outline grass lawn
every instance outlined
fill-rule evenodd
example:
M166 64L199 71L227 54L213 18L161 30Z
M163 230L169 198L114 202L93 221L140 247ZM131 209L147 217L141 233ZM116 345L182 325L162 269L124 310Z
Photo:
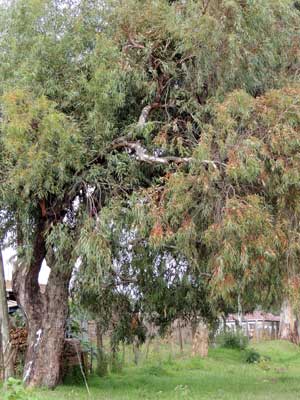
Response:
M298 347L286 342L274 341L256 344L252 346L263 355L271 357L270 361L264 361L258 364L246 364L245 359L245 354L236 350L220 349L211 349L209 357L204 360L189 357L185 354L173 356L166 350L151 355L150 360L142 362L140 366L136 367L130 364L120 373L110 375L104 378L93 377L89 379L91 394L89 398L84 386L63 385L51 392L42 390L35 393L38 400L88 399L103 400L148 400L161 399L169 400L190 399L213 400L293 400L300 399L300 351Z

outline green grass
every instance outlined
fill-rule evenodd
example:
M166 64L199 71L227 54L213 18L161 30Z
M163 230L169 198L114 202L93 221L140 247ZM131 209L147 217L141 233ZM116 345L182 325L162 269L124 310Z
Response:
M188 354L178 355L171 355L168 349L162 347L151 354L150 360L141 362L140 366L136 367L129 363L122 373L110 375L104 378L93 377L88 380L91 392L91 399L100 400L178 400L182 399L217 400L293 400L300 399L300 353L299 348L287 342L274 341L261 343L252 346L263 355L270 357L270 361L264 361L258 364L246 364L244 352L226 349L212 349L207 359L190 358ZM88 399L85 386L78 386L66 385L58 387L55 391L40 391L36 393L38 400L61 400L66 399L79 400Z

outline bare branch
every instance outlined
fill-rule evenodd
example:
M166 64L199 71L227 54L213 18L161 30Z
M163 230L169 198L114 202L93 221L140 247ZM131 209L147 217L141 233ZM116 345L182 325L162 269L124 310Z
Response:
M137 159L144 162L151 164L159 164L166 165L170 163L181 164L187 164L195 160L194 158L190 157L164 156L157 155L153 154L149 154L139 141L131 141L126 137L120 137L112 143L111 149L118 149L125 148L129 149L134 152ZM137 126L141 128L144 127L147 122L150 112L154 109L160 107L160 103L156 102L151 104L144 107L141 113L138 121ZM205 165L212 165L214 169L218 169L217 165L225 165L219 162L210 160L202 160L201 163Z
M193 161L197 161L192 157L188 157L166 156L150 155L145 148L141 145L139 141L135 142L129 141L124 138L118 138L113 144L112 148L115 149L122 148L126 148L134 151L136 158L140 161L146 162L150 164L161 164L166 165L172 163L179 164L183 164L183 163L187 164ZM217 165L226 165L217 161L207 160L202 160L201 163L205 165L211 165L214 169L218 169Z
M136 158L141 161L149 163L167 164L171 162L178 163L189 163L192 159L188 157L175 157L171 156L167 157L157 156L148 154L146 149L138 142L134 142L128 141L124 139L120 139L115 141L113 145L113 149L122 148L126 148L131 150L135 152Z
M129 35L128 42L124 47L125 52L127 52L127 50L132 49L145 49L145 47L144 45L137 42L130 36Z

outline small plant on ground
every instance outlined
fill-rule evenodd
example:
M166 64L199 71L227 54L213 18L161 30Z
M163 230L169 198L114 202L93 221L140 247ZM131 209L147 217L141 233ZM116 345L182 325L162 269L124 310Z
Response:
M14 378L9 378L4 387L4 395L3 400L35 400L35 398L32 393L28 390L24 388L22 381Z
M250 349L246 351L246 362L251 364L252 363L256 363L260 362L261 358L261 356L258 352L253 349Z
M249 341L248 337L240 330L234 331L229 331L223 332L218 335L216 339L216 342L219 347L228 348L234 349L245 350L248 345Z
M153 365L146 368L144 368L144 373L147 375L160 377L163 376L167 376L169 375L166 369L162 368L164 367L160 365Z
M245 357L246 362L251 364L252 363L258 364L260 368L266 370L270 369L269 364L269 363L271 359L270 357L261 355L259 352L254 349L248 349L245 351L246 359Z

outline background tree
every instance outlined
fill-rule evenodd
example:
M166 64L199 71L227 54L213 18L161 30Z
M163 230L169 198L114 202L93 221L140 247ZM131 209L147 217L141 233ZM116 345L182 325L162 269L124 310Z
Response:
M28 385L43 385L54 388L60 377L60 364L68 306L68 288L75 262L80 255L76 250L79 237L96 221L95 216L107 200L106 196L112 190L112 196L125 189L127 184L131 190L134 180L128 156L120 156L120 160L113 155L105 158L106 149L115 133L115 129L110 122L114 114L121 105L123 95L114 87L119 71L108 71L108 66L113 60L114 48L109 52L109 60L104 56L106 48L98 37L99 25L99 10L97 2L83 2L75 9L71 1L68 9L64 4L54 1L29 2L17 1L2 13L2 29L1 44L6 61L1 74L2 84L1 163L2 194L3 211L1 218L3 229L9 232L11 243L18 253L13 280L14 291L26 316L29 335L25 364L24 379ZM106 87L100 86L103 93L100 97L102 117L92 117L92 110L98 108L95 87L98 74L101 69L106 73ZM38 282L39 273L45 260L51 271L45 294L41 293ZM119 184L123 175L132 177L125 183ZM93 84L89 84L91 70L94 78ZM111 108L110 102L114 102L115 111ZM43 354L49 354L48 360Z

